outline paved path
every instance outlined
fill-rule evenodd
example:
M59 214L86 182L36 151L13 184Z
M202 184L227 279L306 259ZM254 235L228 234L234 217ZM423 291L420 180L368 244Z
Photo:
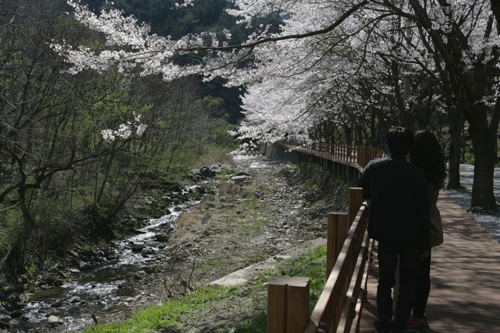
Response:
M442 216L445 235L443 244L433 249L432 257L431 278L432 284L431 291L426 312L430 323L429 333L471 332L500 332L500 244L488 233L468 214L445 193L441 192L438 202L438 206ZM377 254L374 250L374 259L368 286L368 299L363 310L362 319L361 333L373 332L373 323L376 317L376 289L378 274Z
M461 185L466 187L470 191L472 191L473 178L474 174L474 165L464 165L463 163L460 167L460 175ZM498 201L500 201L500 168L495 168L494 175L494 194Z

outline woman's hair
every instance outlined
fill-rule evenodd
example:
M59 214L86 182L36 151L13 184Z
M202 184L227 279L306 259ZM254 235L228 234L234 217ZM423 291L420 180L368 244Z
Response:
M422 130L415 133L415 140L409 154L410 162L423 170L428 182L433 182L437 187L441 181L445 179L446 175L446 166L443 154L440 146L435 136L429 130Z

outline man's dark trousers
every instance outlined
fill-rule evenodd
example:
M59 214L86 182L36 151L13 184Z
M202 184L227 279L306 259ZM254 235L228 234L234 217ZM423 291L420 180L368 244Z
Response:
M393 333L403 333L405 328L415 299L416 285L418 278L420 251L417 245L402 245L389 241L378 241L378 251L379 271L380 277L377 290L377 307L379 320L374 324L378 329L387 328L391 328ZM393 314L393 309L392 288L395 284L395 273L399 263L399 293L397 303L395 321L391 323Z

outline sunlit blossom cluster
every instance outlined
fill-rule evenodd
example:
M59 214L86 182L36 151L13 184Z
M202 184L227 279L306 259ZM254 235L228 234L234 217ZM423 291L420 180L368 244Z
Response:
M247 91L242 100L246 119L237 132L232 133L242 139L271 142L293 135L307 136L311 129L321 127L326 121L341 126L348 126L355 119L368 119L373 109L384 113L383 121L390 121L394 106L388 100L396 100L399 108L409 112L416 110L429 84L437 84L440 75L445 72L442 55L454 43L461 43L462 53L456 55L459 68L465 73L488 63L498 64L499 36L494 33L487 35L488 29L495 31L497 27L489 25L491 14L490 2L486 0L471 1L457 0L445 2L435 0L391 1L335 0L301 1L293 0L249 0L236 2L237 8L228 10L229 14L240 17L239 24L250 25L253 17L276 15L282 18L281 33L271 34L268 26L262 26L239 47L229 47L227 43L232 33L227 29L222 30L226 40L221 43L215 33L192 34L176 40L151 34L148 25L139 25L134 17L124 17L122 12L112 9L97 16L74 0L68 0L75 10L75 17L90 28L105 33L108 46L116 46L113 50L97 53L84 46L71 46L62 41L54 41L52 47L72 65L71 74L88 69L102 72L111 66L116 66L124 73L140 66L141 75L162 75L165 80L201 73L207 81L217 77L227 78L227 86L245 86ZM134 130L138 136L144 132L146 124L134 126L130 125L102 132L104 140L111 141L117 137L129 137ZM203 53L204 63L182 66L173 63L172 56L190 52ZM482 96L477 102L491 107L499 96L499 84L496 80L489 96ZM439 112L447 112L445 96L433 94L430 101ZM241 59L248 59L251 52L250 66L236 66ZM185 0L175 6L180 7L196 4L194 0ZM423 22L417 14L420 9L429 19ZM453 35L457 28L460 34L459 40ZM252 149L250 143L241 149ZM397 69L390 66L394 62L398 63Z
M147 128L147 124L141 123L140 120L143 115L137 115L136 116L134 112L134 122L127 122L127 124L120 124L118 129L114 131L110 129L102 130L101 134L103 138L106 142L111 143L117 138L126 139L130 138L133 134L133 131L139 138L144 133Z

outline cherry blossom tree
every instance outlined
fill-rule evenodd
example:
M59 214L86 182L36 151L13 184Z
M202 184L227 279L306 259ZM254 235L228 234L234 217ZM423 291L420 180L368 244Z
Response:
M327 121L356 125L358 119L369 122L375 127L385 127L390 120L414 127L424 127L436 112L447 114L453 119L463 118L468 122L475 154L476 168L471 206L494 206L493 175L500 110L497 78L494 73L498 66L499 44L496 3L485 0L466 1L426 0L335 0L307 1L285 0L253 0L237 2L239 8L227 11L232 15L240 17L240 24L251 25L255 17L278 16L283 22L280 33L271 33L268 26L263 26L240 45L231 45L231 32L224 29L224 36L208 33L190 34L177 40L149 33L149 27L136 21L133 17L124 17L119 10L111 10L97 15L73 0L69 0L77 19L89 27L106 35L108 49L98 52L88 47L67 45L64 41L54 41L52 47L72 65L70 72L75 73L88 69L102 72L113 66L124 72L142 75L161 75L166 81L193 74L203 74L208 81L216 77L226 78L229 86L245 86L249 92L243 96L246 122L237 133L240 138L275 141L287 135L303 134ZM177 54L203 56L203 63L179 64L174 60ZM460 131L460 122L453 121L453 135ZM178 6L196 5L196 1L185 1Z

